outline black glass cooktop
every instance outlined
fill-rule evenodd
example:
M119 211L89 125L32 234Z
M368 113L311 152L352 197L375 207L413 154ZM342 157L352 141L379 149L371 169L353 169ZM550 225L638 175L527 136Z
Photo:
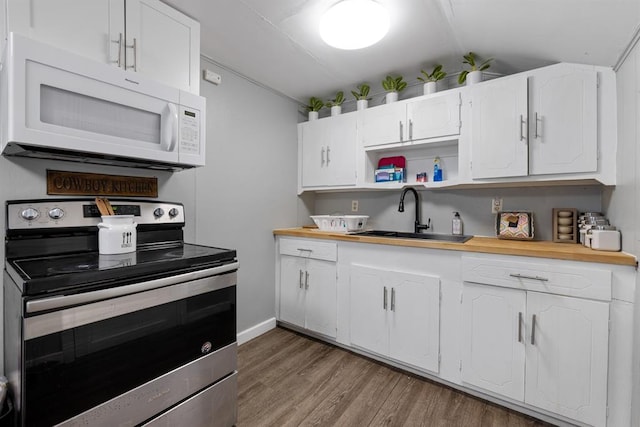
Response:
M148 280L233 262L237 256L235 250L189 244L174 245L141 249L131 253L114 255L101 255L96 252L90 252L44 257L7 260L7 262L21 278L23 285L23 295L32 295L65 293L118 286L142 280Z

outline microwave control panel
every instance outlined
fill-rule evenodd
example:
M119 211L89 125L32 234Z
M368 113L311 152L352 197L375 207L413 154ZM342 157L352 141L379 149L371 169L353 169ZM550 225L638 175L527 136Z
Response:
M180 130L180 153L196 154L200 154L200 136L199 132L200 126L200 111L183 107L181 105L179 114Z

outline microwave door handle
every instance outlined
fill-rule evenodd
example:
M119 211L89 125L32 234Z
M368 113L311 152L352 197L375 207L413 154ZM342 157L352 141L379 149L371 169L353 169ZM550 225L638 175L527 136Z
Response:
M170 152L174 151L175 146L178 138L178 115L176 106L172 103L168 103L163 113L162 122L163 130L161 138L161 147L166 151Z

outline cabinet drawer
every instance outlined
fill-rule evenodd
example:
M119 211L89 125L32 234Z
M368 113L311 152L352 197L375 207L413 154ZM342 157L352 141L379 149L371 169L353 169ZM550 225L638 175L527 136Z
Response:
M611 296L612 273L611 270L586 267L572 263L564 265L554 263L521 261L517 260L513 261L503 258L462 257L462 276L464 281L528 290L585 298L592 298L610 302Z
M331 261L337 261L337 242L324 242L302 239L295 239L281 238L279 244L279 254L284 255L297 256L307 258Z

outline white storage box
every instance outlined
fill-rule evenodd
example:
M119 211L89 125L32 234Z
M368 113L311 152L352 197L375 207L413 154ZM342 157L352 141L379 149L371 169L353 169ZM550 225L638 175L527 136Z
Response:
M310 216L321 231L330 231L345 232L362 231L364 228L369 217L361 215L313 215L315 216Z

